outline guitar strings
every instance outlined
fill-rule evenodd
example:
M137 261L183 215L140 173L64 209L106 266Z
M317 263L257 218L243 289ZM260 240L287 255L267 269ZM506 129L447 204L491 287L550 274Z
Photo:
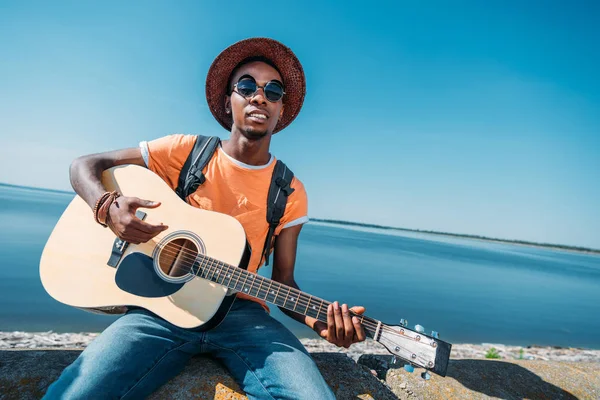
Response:
M322 313L327 316L327 308L323 303L331 303L327 301L308 294L308 296L312 298L305 302L302 297L307 295L307 294L297 289L255 274L234 266L227 264L203 254L188 250L184 246L173 243L168 243L161 251L175 256L183 254L182 259L192 263L189 269L183 269L184 272L191 272L196 276L212 281L213 280L208 278L212 270L213 276L219 267L227 269L235 275L238 274L236 282L234 286L237 286L241 277L247 277L242 286L247 284L248 278L254 279L260 279L269 283L272 282L280 286L277 293L282 288L289 290L288 295L284 301L284 306L287 302L287 297L294 291L298 298L294 307L295 309L298 304L308 308L312 299L318 300L321 304L318 306L319 310L312 308L310 309L317 312L317 316ZM354 316L362 320L360 323L369 328L375 330L380 321L353 312L349 312ZM396 336L402 337L407 340L416 341L416 339L398 332L394 329L382 323L380 329L384 330ZM200 257L205 259L199 265L198 272L194 272L194 265ZM200 268L208 269L206 279L198 274ZM172 249L173 247L182 249L179 251ZM232 277L228 282L231 283ZM266 289L267 295L268 298L268 290ZM261 292L257 291L257 295Z
M294 307L295 309L299 303L302 306L306 307L306 311L308 311L308 307L312 299L319 300L322 304L328 301L309 295L308 296L312 298L305 302L301 295L308 295L299 290L280 283L249 272L238 267L236 267L223 263L225 265L220 265L221 261L212 258L198 253L184 249L180 252L188 253L182 257L188 260L192 260L194 265L199 257L203 257L207 264L201 263L201 267L206 270L206 277L199 276L193 269L193 264L190 270L183 269L184 272L192 271L197 276L211 281L213 280L207 277L213 272L213 278L219 267L227 269L234 274L234 278L238 278L234 286L239 284L240 278L245 277L247 279L243 282L242 287L247 284L248 278L254 279L262 279L263 281L272 282L283 287L289 291L284 302L284 306L287 302L287 298L294 291L300 294ZM375 320L371 321L371 318L352 312L350 313L363 321L360 323L372 329L376 329L379 321ZM409 340L416 341L415 339L411 337L398 332L392 328L388 327L382 323L380 328ZM317 315L322 314L327 315L327 307L321 304L318 311L316 308L310 308L314 311L317 311ZM177 255L182 253L171 250L165 247L162 251L167 251L172 255ZM174 244L170 247L182 247L184 246ZM264 288L266 292L268 298L268 289ZM261 293L257 288L257 296ZM229 278L229 284L233 279L233 278ZM188 255L193 255L193 258L188 257ZM278 294L281 287L279 287Z

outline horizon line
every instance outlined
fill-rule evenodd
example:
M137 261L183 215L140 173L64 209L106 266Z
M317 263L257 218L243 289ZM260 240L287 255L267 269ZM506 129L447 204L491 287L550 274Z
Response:
M540 247L559 249L572 250L580 252L586 252L600 254L600 249L571 245L535 242L526 240L495 238L481 235L471 234L466 234L428 230L411 228L407 228L384 225L370 223L351 221L322 218L309 218L309 221L364 227L388 230L394 230L410 232L431 234L480 240L484 240L496 242L518 244ZM39 187L12 184L8 183L0 182L0 186L32 190L46 191L63 194L76 195L76 191L69 191Z

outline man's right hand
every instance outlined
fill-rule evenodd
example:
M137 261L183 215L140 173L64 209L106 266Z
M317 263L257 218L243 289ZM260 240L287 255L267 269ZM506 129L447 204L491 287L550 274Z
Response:
M109 208L107 221L108 226L120 239L133 244L138 244L147 242L160 233L168 229L168 226L162 224L158 225L153 225L143 221L135 216L136 210L141 207L146 208L155 208L160 206L160 202L156 202L140 199L136 197L128 197L122 196L117 198Z

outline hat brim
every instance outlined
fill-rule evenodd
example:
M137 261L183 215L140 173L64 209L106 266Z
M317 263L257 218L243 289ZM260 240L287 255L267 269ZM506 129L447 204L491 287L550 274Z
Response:
M233 122L232 116L225 111L225 98L228 94L228 81L232 71L242 61L250 57L261 56L271 60L280 72L285 86L286 93L283 99L284 107L283 113L276 126L273 133L279 132L286 127L296 118L303 104L306 88L304 71L299 61L291 49L279 42L268 38L251 38L237 42L220 53L213 62L208 72L206 83L206 96L209 108L216 119L224 128L231 132Z

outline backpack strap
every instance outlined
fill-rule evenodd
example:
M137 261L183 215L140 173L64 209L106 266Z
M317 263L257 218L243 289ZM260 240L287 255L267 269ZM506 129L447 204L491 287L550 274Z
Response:
M220 143L220 139L215 136L206 137L208 136L197 135L197 138L193 148L185 162L180 172L178 185L175 191L180 198L185 201L189 195L196 191L198 187L204 183L206 179L202 171L206 166L212 157L217 148Z
M277 227L284 214L288 197L295 189L289 187L295 174L281 161L278 159L272 175L267 201L267 212L266 216L269 227L262 254L265 259L265 265L269 265L269 256L274 234Z

